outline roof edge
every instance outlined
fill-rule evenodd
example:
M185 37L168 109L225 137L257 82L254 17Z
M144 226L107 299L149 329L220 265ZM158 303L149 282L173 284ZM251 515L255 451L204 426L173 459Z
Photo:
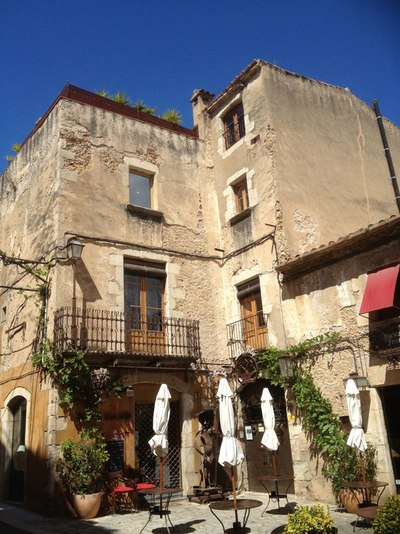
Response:
M345 237L340 238L335 242L328 245L322 245L318 248L282 263L275 266L275 270L283 274L285 282L328 265L374 248L400 237L400 215L394 215L387 219L351 234Z

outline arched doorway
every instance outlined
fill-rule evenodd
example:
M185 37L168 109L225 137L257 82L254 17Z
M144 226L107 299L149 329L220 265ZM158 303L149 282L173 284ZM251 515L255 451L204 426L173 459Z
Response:
M10 473L9 494L9 500L17 502L24 502L24 489L26 458L26 426L27 402L24 397L18 396L12 399L8 406L12 415L11 444Z
M271 385L268 380L260 379L248 385L241 391L240 395L242 406L243 421L246 429L246 456L250 491L262 492L266 490L257 478L262 475L273 475L272 452L260 445L263 434L263 421L261 409L261 397L264 386L268 388L274 401L274 408L276 424L275 428L280 444L275 454L277 474L293 477L293 465L287 421L286 406L283 388ZM294 492L293 484L289 489L290 493Z

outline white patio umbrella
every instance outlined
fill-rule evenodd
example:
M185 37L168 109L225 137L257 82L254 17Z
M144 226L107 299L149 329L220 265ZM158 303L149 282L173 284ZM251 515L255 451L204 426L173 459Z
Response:
M160 517L162 517L162 497L163 475L163 458L167 456L168 452L168 444L167 433L170 414L170 404L169 400L171 396L167 386L162 384L156 397L153 415L153 429L155 434L148 442L152 451L160 460Z
M233 394L226 378L222 378L219 384L217 395L219 399L219 412L220 424L223 436L218 461L223 467L231 466L232 485L234 498L235 507L236 509L236 492L234 474L233 468L240 464L244 458L244 454L240 444L235 435L235 419L233 406L231 398Z
M261 443L263 445L269 450L273 451L273 463L274 473L275 479L277 476L275 457L275 452L278 448L280 444L275 431L275 416L273 406L273 400L268 388L264 388L262 393L261 400L261 407L264 425L265 430L262 438Z
M347 443L351 447L359 451L362 471L363 481L365 484L365 474L362 453L367 449L367 445L362 425L362 417L360 395L354 380L352 379L348 379L346 387L346 394L349 417L352 428Z

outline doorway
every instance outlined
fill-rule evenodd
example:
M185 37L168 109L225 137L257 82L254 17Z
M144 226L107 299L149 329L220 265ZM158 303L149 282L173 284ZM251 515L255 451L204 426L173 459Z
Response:
M148 442L154 435L153 422L154 403L148 404L141 404L137 403L135 406L135 457L139 464L139 467L145 467L145 472L148 477L155 480L159 484L160 475L159 462L157 458L150 449ZM168 427L168 453L167 457L163 459L163 486L173 488L181 487L181 447L179 417L179 402L170 402L170 417Z
M261 407L261 398L263 389L267 386L273 399L275 418L275 429L280 444L278 450L274 451L276 463L277 474L289 476L293 478L294 474L288 427L287 423L286 406L283 389L278 386L272 386L268 380L260 379L246 386L240 394L242 405L243 420L245 428L246 454L249 482L249 491L264 492L265 488L258 479L259 475L274 475L272 451L267 450L261 443L264 431ZM296 493L292 484L289 489L289 493Z
M9 408L12 414L12 430L11 453L11 467L9 493L9 500L20 503L24 503L24 487L25 477L26 455L25 443L26 425L27 402L25 398L18 396L9 404Z
M400 385L395 385L382 388L379 390L383 406L388 439L396 485L397 493L398 495L400 492L400 428L398 416L398 407L400 404Z

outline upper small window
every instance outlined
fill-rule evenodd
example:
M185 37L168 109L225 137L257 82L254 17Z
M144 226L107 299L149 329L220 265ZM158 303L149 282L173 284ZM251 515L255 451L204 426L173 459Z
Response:
M129 185L130 204L147 208L151 209L151 181L152 181L150 177L130 172Z
M242 103L241 103L228 113L224 120L224 133L226 145L227 150L229 148L242 138L245 134L245 129L243 107Z
M248 199L247 182L246 178L233 186L236 202L236 208L238 214L249 207Z

